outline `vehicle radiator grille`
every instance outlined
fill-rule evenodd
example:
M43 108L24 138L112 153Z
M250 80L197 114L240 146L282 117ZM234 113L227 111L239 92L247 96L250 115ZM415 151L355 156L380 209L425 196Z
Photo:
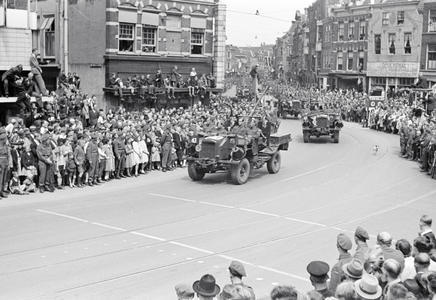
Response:
M317 127L327 127L327 119L325 118L317 118L316 121Z
M213 143L202 143L201 148L202 146L199 157L202 158L208 158L212 159L215 158L215 144Z

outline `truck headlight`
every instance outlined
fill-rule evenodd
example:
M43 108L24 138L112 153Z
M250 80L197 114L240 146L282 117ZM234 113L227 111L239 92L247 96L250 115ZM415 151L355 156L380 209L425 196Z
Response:
M202 148L200 144L195 146L195 150L198 152L200 152Z

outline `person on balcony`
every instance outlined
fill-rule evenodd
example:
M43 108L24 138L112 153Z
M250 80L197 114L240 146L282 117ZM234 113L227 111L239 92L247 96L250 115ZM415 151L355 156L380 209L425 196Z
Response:
M1 78L4 86L4 92L6 97L10 96L9 95L9 86L11 85L19 78L23 68L21 64L20 64L15 67L10 68L10 69L3 74ZM0 96L2 96L1 91L0 92Z
M42 75L43 72L40 66L41 65L50 63L48 62L50 61L44 62L39 60L40 53L38 49L34 48L33 50L32 48L32 53L30 59L30 63L31 71L34 75L34 78L40 91L43 96L47 96L50 94L49 93L46 88Z

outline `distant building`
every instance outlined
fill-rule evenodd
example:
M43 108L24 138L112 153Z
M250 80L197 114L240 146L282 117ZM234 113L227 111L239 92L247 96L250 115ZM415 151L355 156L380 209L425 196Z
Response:
M391 0L387 0L380 4L375 4L372 9L372 18L369 19L369 26L367 75L369 78L369 91L379 86L385 90L390 89L398 89L404 87L410 87L415 81L419 74L421 57L422 33L422 24L423 17L418 8L421 1Z
M426 0L423 4L423 21L422 40L421 55L420 60L421 62L420 69L424 76L428 81L430 87L436 84L436 0ZM421 6L418 8L421 9Z

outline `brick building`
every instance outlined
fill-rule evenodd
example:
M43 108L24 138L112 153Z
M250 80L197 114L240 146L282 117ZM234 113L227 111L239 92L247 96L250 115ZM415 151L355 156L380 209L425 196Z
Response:
M423 4L423 19L422 42L421 55L420 60L421 62L420 69L425 78L427 78L430 87L436 84L436 0L426 0Z
M368 54L367 76L369 77L369 92L376 87L380 87L385 90L406 87L410 87L415 81L419 74L421 57L422 33L422 27L423 21L422 10L417 8L421 1L391 0L387 0L382 3L373 5L372 12L372 17L369 21Z

